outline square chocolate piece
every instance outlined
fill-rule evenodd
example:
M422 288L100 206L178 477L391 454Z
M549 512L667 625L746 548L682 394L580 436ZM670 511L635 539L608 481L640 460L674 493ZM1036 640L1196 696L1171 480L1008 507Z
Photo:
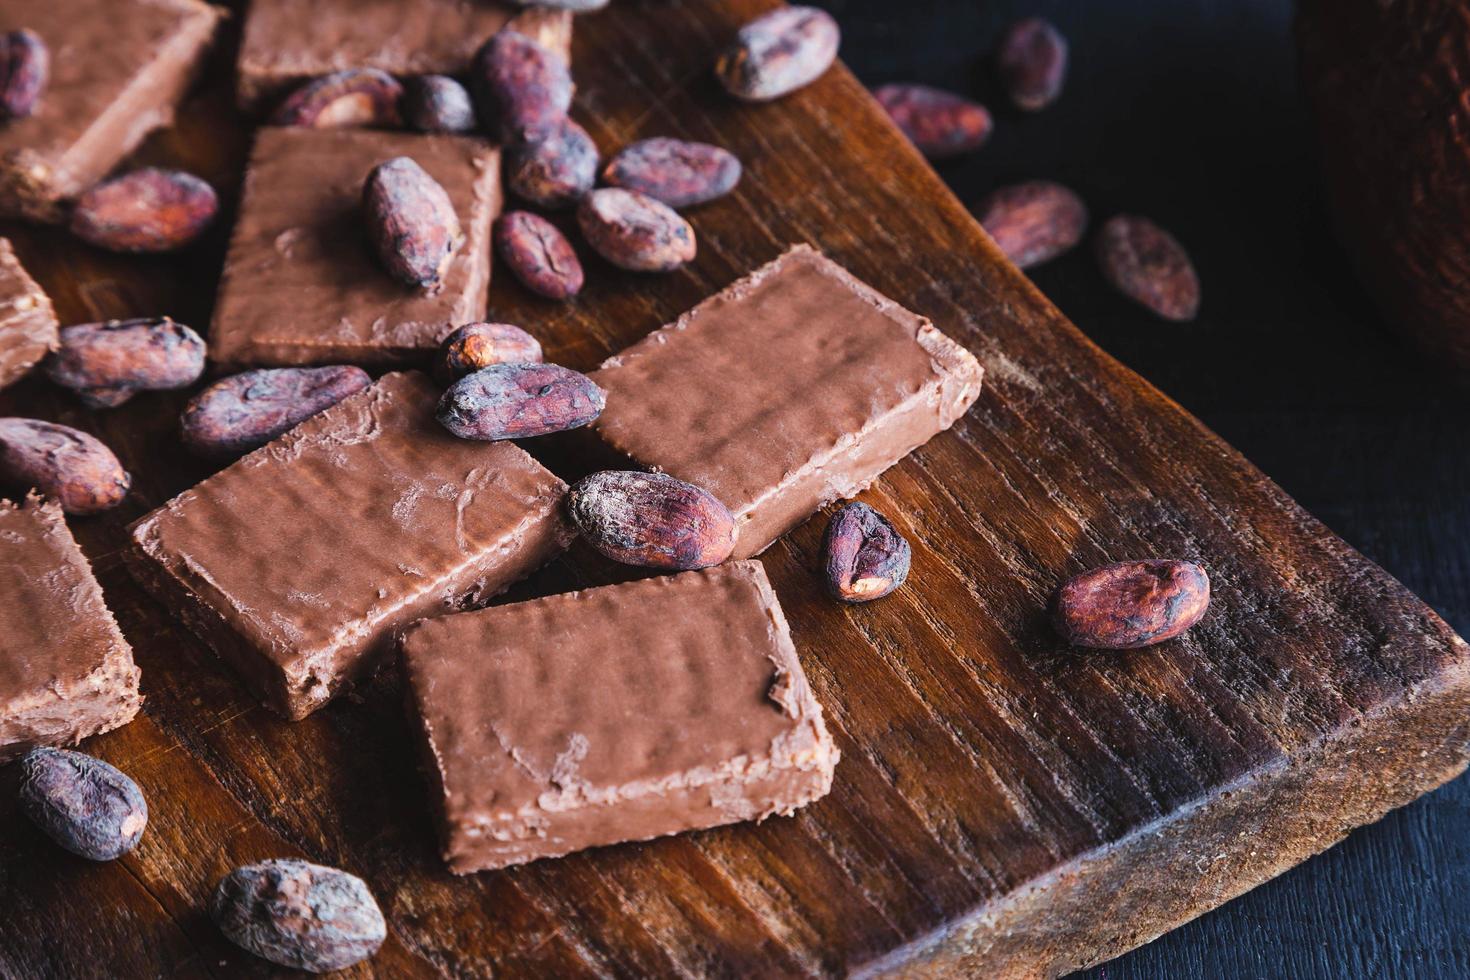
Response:
M91 568L68 529L58 504L31 496L20 505L0 500L0 651L0 764L39 745L67 746L131 721L140 707L139 678L130 647L119 630Z
M31 116L0 122L0 215L55 222L63 216L63 204L102 179L154 129L171 124L176 107L197 72L223 12L198 0L5 0L0 5L0 33L25 27L40 35L50 54L50 80Z
M733 562L711 569L599 588L425 621L405 634L403 663L416 711L449 869L460 874L512 865L592 847L790 813L828 793L838 755L792 645L786 620L759 562Z
M827 503L856 495L890 466L959 419L979 395L982 371L974 356L920 317L871 289L809 246L799 245L606 362L590 376L607 392L607 407L593 427L608 444L638 464L704 487L727 505L737 520L736 559L755 555Z
M0 236L0 389L20 378L58 344L58 322L50 299L21 265L9 240Z
M390 364L425 360L440 340L460 324L483 319L490 273L490 227L501 206L497 149L480 139L367 130L263 128L258 133L246 175L242 202L224 267L210 337L210 357L224 365ZM436 292L405 285L386 272L368 241L361 205L363 183L375 165L398 156L410 156L444 187L455 207L466 237Z
M424 375L393 373L307 421L142 518L134 527L132 561L137 578L237 671L269 708L297 720L322 706L353 678L369 671L392 649L396 631L420 618L477 605L562 551L571 536L560 510L566 485L514 444L461 441L440 428L433 415L440 392Z

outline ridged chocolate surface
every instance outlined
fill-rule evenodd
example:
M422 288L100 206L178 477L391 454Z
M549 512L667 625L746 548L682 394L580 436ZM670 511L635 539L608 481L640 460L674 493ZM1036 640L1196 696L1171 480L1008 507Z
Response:
M50 299L20 264L8 239L0 237L0 389L14 382L45 356L58 343L58 322Z

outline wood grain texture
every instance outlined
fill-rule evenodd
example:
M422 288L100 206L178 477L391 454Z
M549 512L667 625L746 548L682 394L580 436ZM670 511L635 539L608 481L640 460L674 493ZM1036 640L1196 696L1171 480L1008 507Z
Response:
M742 156L748 174L736 196L692 212L702 254L687 270L664 278L630 277L593 262L583 298L566 308L533 299L502 275L492 285L491 312L535 332L550 358L585 370L795 241L808 240L972 349L988 369L988 389L967 419L887 474L867 495L915 544L908 587L871 607L839 607L822 596L817 575L821 520L809 522L763 556L844 756L832 796L794 818L615 848L457 881L440 867L393 677L294 726L270 717L125 575L122 525L209 472L179 449L175 421L183 396L149 395L110 413L89 413L35 380L0 396L0 410L51 417L99 433L135 471L135 493L118 513L74 525L144 669L145 718L89 745L149 791L154 825L136 853L109 867L84 866L48 848L14 811L12 768L0 776L0 975L266 975L218 936L202 914L205 895L234 863L300 853L364 875L390 916L391 940L374 962L348 975L760 975L845 972L888 965L995 975L1058 971L1116 954L1252 885L1462 769L1466 752L1467 650L1427 608L1321 527L1197 422L1085 341L994 249L924 163L902 142L843 69L778 105L748 108L724 100L706 69L734 26L770 4L674 5L649 0L578 21L578 116L606 152L645 135L674 135L726 144ZM1185 639L1152 652L1081 656L1062 649L1045 624L1043 606L1060 578L1090 564L1156 553L1198 558L1218 590L1213 613ZM5 227L68 321L159 312L206 324L224 235L177 259L125 259L89 252L51 232ZM233 190L247 138L229 125L227 72L218 69L177 130L151 142L144 156L186 164ZM579 549L517 590L518 597L611 579L621 573ZM530 447L566 478L592 466L575 439Z

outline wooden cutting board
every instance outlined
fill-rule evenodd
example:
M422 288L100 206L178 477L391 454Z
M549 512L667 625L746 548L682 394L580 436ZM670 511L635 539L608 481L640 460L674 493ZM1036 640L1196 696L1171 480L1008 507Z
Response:
M689 269L664 277L631 276L590 261L588 289L570 306L537 301L500 274L491 289L492 316L527 326L553 360L584 370L796 242L807 240L967 345L987 367L987 389L966 419L895 467L865 495L914 542L911 583L890 599L854 609L824 599L815 575L822 518L793 532L763 556L843 754L832 795L794 817L606 849L460 880L442 870L393 675L295 725L257 707L201 645L132 583L121 563L125 524L209 473L176 439L181 396L150 394L112 412L91 412L34 379L0 395L0 414L31 414L92 430L116 448L136 478L126 505L104 517L71 521L144 668L145 715L87 747L133 774L148 792L153 821L139 850L112 865L93 866L53 848L16 812L14 767L0 771L0 977L265 976L271 971L222 940L203 911L215 883L232 865L298 854L366 877L390 920L389 943L351 976L785 975L896 971L993 976L1055 974L1113 957L1246 890L1462 771L1470 738L1470 651L1431 610L1329 532L1178 406L1099 351L1014 269L844 68L774 106L741 106L723 96L708 71L716 50L769 0L708 3L622 0L577 22L577 115L607 152L641 136L668 135L713 141L739 153L747 174L735 196L692 213L701 253ZM1146 556L1191 556L1208 566L1217 594L1208 619L1183 639L1141 653L1083 654L1062 647L1043 615L1059 579L1098 562ZM162 313L207 326L226 230L185 255L156 259L104 256L49 230L2 226L69 322ZM178 128L154 139L141 156L197 170L235 197L249 129L230 111L228 43ZM578 549L514 591L514 599L609 580L625 573ZM592 465L573 440L527 446L567 478Z

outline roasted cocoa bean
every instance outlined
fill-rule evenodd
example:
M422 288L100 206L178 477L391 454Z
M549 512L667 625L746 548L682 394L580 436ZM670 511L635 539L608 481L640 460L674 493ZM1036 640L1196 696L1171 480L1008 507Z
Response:
M740 29L734 42L719 56L715 71L721 83L730 94L747 101L769 101L798 90L820 77L835 61L840 41L840 30L834 18L822 9L806 6L792 6L779 9L753 20Z
M409 126L419 131L433 133L437 132L454 133L469 131L475 127L476 121L473 103L467 90L455 79L442 75L425 75L411 78L405 83L402 101L402 115Z
M77 200L70 218L70 231L83 240L101 248L124 253L155 253L179 248L197 239L215 218L218 210L218 199L212 186L198 177L182 171L148 167L137 170L94 186Z
M564 300L576 295L582 288L584 281L583 269L571 244L558 228L542 217L525 211L510 211L496 220L493 231L494 245L500 258L526 288L546 298Z
M65 512L78 515L95 513L120 504L130 487L131 478L110 449L91 435L63 425L27 418L0 418L0 484L17 491L35 489L44 495L58 500Z
M533 138L512 144L505 150L505 172L507 185L517 196L547 209L570 207L591 189L596 179L599 156L596 145L584 128L568 118L536 133Z
M719 198L733 190L741 177L742 169L739 159L723 148L709 144L660 137L641 140L626 147L609 162L603 173L604 183L644 194L675 208L689 207Z
M509 0L513 3L523 7L540 6L561 9L581 13L598 10L607 6L609 0Z
M1068 47L1066 40L1054 26L1041 18L1028 18L1015 23L1005 34L997 53L997 69L1002 84L1017 107L1027 111L1036 111L1052 103L1059 96L1063 86L1067 69Z
M371 385L371 377L356 366L329 366L314 368L285 368L252 370L224 378L195 395L182 411L181 422L183 442L193 453L209 458L231 458L263 445L311 417Z
M43 368L55 384L76 390L84 401L95 407L108 407L124 402L139 390L165 390L186 387L198 379L205 368L205 341L190 328L167 317L134 319L70 326L61 330L59 346L47 359Z
M598 418L605 405L605 392L584 375L555 364L496 364L462 377L447 389L439 404L437 418L444 427L460 438L487 441L533 437L583 426Z
M832 518L825 531L822 548L826 588L835 599L850 603L862 603L887 596L901 586L907 578L911 563L911 546L888 520L866 503L852 502L842 507Z
M386 938L386 922L365 881L344 871L295 859L276 859L234 869L219 883L211 904L211 918L227 939L256 956L286 967L320 973L346 968L375 954Z
M662 272L676 269L695 258L697 247L693 229L677 212L661 202L640 193L619 188L605 188L591 191L581 199L577 214L579 226L589 245L612 264L630 271Z
M549 130L566 117L572 101L573 85L568 65L558 54L527 37L513 31L501 31L489 39L477 53L472 70L472 86L482 125L487 132L499 134L504 143L513 143L529 139Z
M353 68L326 75L304 84L285 99L269 120L271 125L316 128L396 127L401 124L400 103L404 93L403 86L391 75L373 68Z
M705 489L663 474L638 471L601 471L587 476L572 487L567 498L570 516L583 537L602 554L624 564L681 571L718 565L729 556L735 544L736 524L727 507Z
M977 214L982 225L1005 255L1020 268L1026 269L1050 260L1070 250L1080 242L1086 230L1088 215L1085 205L1077 195L1059 184L1037 180L1000 188L990 194L980 203Z
M435 364L435 377L447 387L464 376L495 364L542 363L543 353L540 343L527 332L512 324L478 322L461 326L447 336L441 344Z
M1195 319L1200 303L1200 286L1197 275L1187 253L1174 237L1148 219L1130 215L1119 215L1112 218L1102 227L1097 240L1097 256L1103 274L1120 292L1167 320L1181 322Z
M408 157L396 157L376 166L369 174L363 189L363 205L369 236L384 266L393 277L406 284L436 292L449 265L464 239L462 228L449 195L417 162Z
M0 34L0 121L30 116L45 89L49 79L50 58L47 46L38 34L28 29L19 29Z
M31 750L21 761L20 801L22 810L48 837L73 854L95 861L111 861L133 850L143 835L148 819L148 809L141 789L132 779L110 764L77 752L44 747Z
M1066 641L1074 646L1102 649L1132 649L1151 645L1176 637L1202 620L1210 600L1210 581L1203 567L1188 561L1155 559L1123 562L1103 566L1070 578L1059 590L1053 613L1057 630Z
M875 90L873 95L908 139L929 159L946 159L976 150L988 140L993 128L992 116L984 106L951 92L918 84L889 84Z

